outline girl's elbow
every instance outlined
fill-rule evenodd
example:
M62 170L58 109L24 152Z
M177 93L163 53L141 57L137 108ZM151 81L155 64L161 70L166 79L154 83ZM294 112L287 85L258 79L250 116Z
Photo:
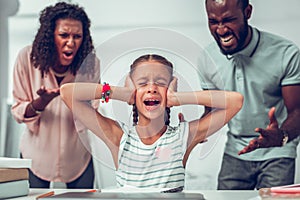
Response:
M242 106L243 106L244 98L244 97L241 93L235 92L234 96L235 94L235 100L233 104L234 106L237 110L237 111L241 110Z
M73 90L71 90L71 85L67 83L65 84L63 84L60 88L60 95L62 99L64 102L68 101L68 98L72 95L69 93Z

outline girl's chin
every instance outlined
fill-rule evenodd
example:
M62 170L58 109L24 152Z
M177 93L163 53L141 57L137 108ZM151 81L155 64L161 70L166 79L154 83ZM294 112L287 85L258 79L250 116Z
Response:
M153 112L149 112L145 114L145 116L147 119L148 120L158 120L162 119L163 121L164 117L164 112L159 111L155 112L151 111Z
M154 111L160 108L160 106L158 105L156 106L145 106L145 110L148 111Z

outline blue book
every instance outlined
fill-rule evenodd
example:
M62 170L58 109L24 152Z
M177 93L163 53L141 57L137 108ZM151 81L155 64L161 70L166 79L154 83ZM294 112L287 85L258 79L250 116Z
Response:
M29 191L29 181L27 180L17 180L19 181L14 181L4 182L0 183L0 199L4 199L7 198L24 196L28 195Z
M31 168L32 162L32 160L30 159L15 158L7 157L0 157L0 168Z

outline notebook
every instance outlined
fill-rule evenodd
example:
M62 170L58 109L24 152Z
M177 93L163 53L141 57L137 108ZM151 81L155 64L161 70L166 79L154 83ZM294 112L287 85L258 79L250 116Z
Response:
M149 192L143 193L132 193L112 192L68 192L64 193L48 197L42 198L44 200L60 200L75 199L88 200L92 199L109 200L113 199L126 200L152 200L161 199L159 200L168 199L175 199L185 200L183 199L192 200L204 200L204 198L202 194L198 193L185 193L181 192L177 193L162 193L158 192L150 193Z

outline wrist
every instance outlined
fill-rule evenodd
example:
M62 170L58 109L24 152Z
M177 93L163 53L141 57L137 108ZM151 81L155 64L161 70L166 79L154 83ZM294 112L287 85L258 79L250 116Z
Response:
M289 139L289 136L287 131L285 130L280 129L280 130L282 134L282 145L280 146L282 146L286 145Z
M34 108L39 111L44 111L45 108L49 103L52 99L48 99L44 98L41 96L40 97L36 99L31 102L32 103Z
M133 89L131 89L127 87L122 87L114 86L113 88L112 86L111 98L117 100L125 102L130 102L133 96L135 90Z
M101 97L101 99L102 103L106 102L107 104L109 101L109 99L111 95L111 88L109 84L105 82L104 83L102 86Z
M36 108L33 104L33 103L32 101L29 105L31 110L36 114L41 114L43 110L40 110Z

